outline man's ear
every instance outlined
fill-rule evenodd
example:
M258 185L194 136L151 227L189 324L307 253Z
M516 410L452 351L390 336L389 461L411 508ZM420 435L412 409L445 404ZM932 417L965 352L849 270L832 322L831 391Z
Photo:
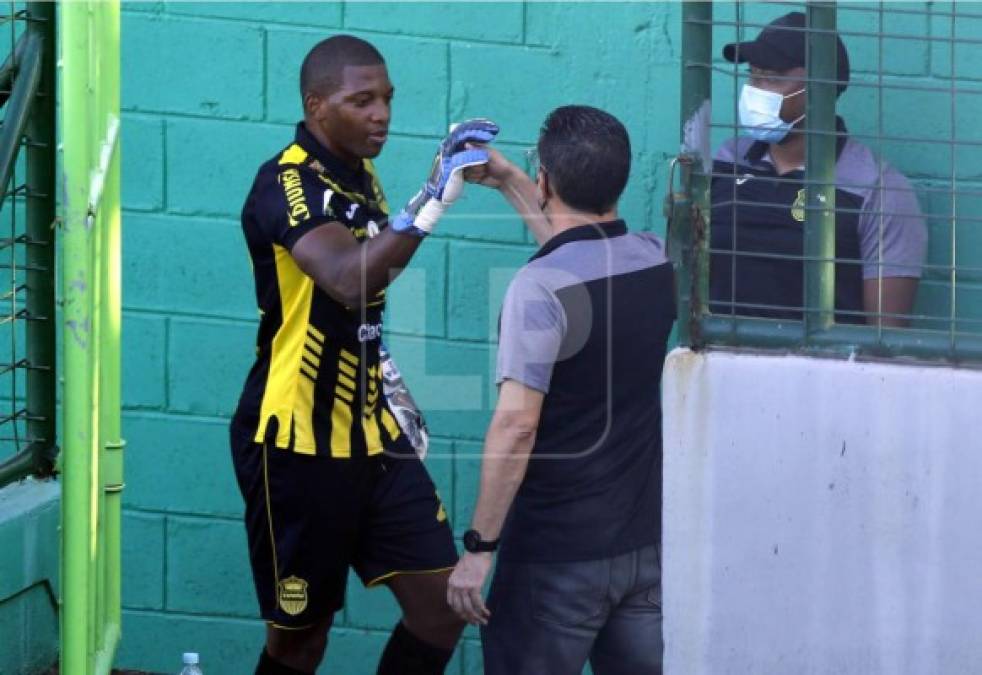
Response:
M548 173L540 168L536 178L536 185L540 199L540 203L545 204L552 196L552 190L548 178Z
M324 99L319 95L312 92L305 92L303 96L303 105L306 116L318 119L320 111L323 105Z

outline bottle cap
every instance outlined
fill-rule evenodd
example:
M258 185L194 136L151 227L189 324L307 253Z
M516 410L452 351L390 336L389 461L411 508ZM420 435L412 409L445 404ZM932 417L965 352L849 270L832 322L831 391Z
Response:
M187 652L183 654L183 661L184 665L197 665L199 662L199 654L192 652Z

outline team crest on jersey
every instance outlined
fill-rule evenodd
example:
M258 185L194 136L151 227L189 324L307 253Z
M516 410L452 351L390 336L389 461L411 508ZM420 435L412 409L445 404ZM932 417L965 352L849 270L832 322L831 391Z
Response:
M800 189L794 202L791 209L791 215L794 220L798 222L805 222L806 189Z
M281 609L286 613L292 616L298 615L306 609L308 602L308 595L307 591L308 583L304 580L295 576L291 576L279 582L278 587L278 602Z

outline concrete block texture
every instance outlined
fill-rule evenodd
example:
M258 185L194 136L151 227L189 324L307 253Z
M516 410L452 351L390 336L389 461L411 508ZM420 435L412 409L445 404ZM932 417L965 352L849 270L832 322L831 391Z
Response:
M163 610L165 557L165 515L124 511L122 523L122 562L125 573L122 586L122 603L125 608Z
M122 368L125 375L122 382L123 392L123 400L127 408L139 408L162 409L166 402L166 372L165 353L167 318L159 315L145 315L126 312L123 321L123 339Z
M411 3L397 2L373 3L347 3L345 7L345 26L375 32L427 36L468 41L487 41L511 43L520 43L523 38L523 3L497 3L444 1Z
M248 254L240 226L236 221L176 217L172 215L148 214L128 214L123 233L123 247L124 307L128 309L149 310L162 314L223 317L257 320L258 314Z
M192 517L168 517L166 533L167 541L165 590L167 610L185 613L249 618L258 616L258 606L248 561L248 549L245 529L241 522L234 520Z
M0 651L0 672L13 674L42 672L56 661L59 647L59 625L58 621L60 486L56 480L37 481L29 478L0 489L0 634L3 638L3 647Z
M191 514L239 518L243 512L241 497L235 480L231 460L227 419L131 412L123 415L123 433L127 441L125 465L127 487L123 494L124 506L148 511Z
M146 14L133 14L126 17L122 34L122 105L124 109L239 119L260 119L263 111L262 90L263 74L262 29L255 25Z
M265 25L276 24L296 24L332 28L340 26L342 20L343 2L192 2L167 0L165 4L167 13L221 19L237 20Z
M137 669L157 673L179 672L182 667L181 656L183 652L195 651L200 654L202 671L219 675L233 675L253 672L263 645L265 630L264 624L256 619L197 616L177 613L123 609L123 637L116 655L115 666L121 669Z
M122 124L123 163L122 170L124 176L139 176L139 180L124 180L122 188L122 205L124 209L155 211L164 207L164 122L156 117L124 114Z
M254 345L257 327L251 323L176 318L171 320L169 338L168 365L168 389L169 409L177 412L232 417L241 388L255 355Z

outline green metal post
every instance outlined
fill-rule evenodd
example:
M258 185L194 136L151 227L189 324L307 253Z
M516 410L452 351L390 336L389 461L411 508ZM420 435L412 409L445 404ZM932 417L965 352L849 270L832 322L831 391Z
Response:
M97 280L93 266L93 228L96 223L89 210L90 169L94 155L90 129L95 120L90 117L90 9L87 2L68 2L61 5L62 116L64 129L74 130L66 135L63 152L64 190L63 286L64 308L64 441L62 514L63 518L63 603L61 615L62 633L62 672L83 675L91 672L94 659L91 637L93 625L90 571L96 555L97 543L94 535L101 487L96 485L98 444L96 435L95 398L92 383L95 344L93 340L93 288Z
M804 267L805 309L804 316L806 337L826 330L832 325L834 316L835 194L836 138L835 110L837 94L836 75L837 71L836 28L836 11L834 2L808 2L806 15L809 32L806 36L807 101L806 114L806 174L809 180L804 228Z
M26 148L27 192L26 308L32 320L27 323L27 349L26 404L30 416L27 424L28 436L33 439L35 466L43 470L51 470L56 457L56 401L55 256L55 142L55 51L55 4L48 2L32 2L28 4L29 25L43 36L39 90L27 128L28 143Z
M711 71L707 66L712 60L712 2L687 2L682 4L681 115L682 154L679 161L682 172L683 192L672 202L676 205L671 215L674 243L679 255L677 264L678 314L679 341L682 345L701 346L701 323L708 286L707 246L709 203L709 181L706 173L710 165Z
M98 43L102 47L103 83L102 100L104 107L102 119L109 124L105 130L104 155L109 161L99 169L105 170L103 194L98 205L102 229L100 264L102 268L101 276L100 363L100 440L103 456L102 486L105 504L105 539L103 615L101 621L104 631L100 644L99 665L105 662L105 669L96 671L109 673L121 627L120 594L121 560L121 493L123 486L123 451L125 444L121 437L121 383L120 360L121 330L121 239L120 180L121 152L119 138L119 41L120 19L118 3L104 3L99 7L103 14L101 26L104 33Z
M64 224L65 368L64 556L65 596L62 628L63 672L104 675L110 671L120 633L120 538L123 441L120 437L120 195L119 116L119 2L76 2L63 5L63 128L79 131L64 142L65 184Z

